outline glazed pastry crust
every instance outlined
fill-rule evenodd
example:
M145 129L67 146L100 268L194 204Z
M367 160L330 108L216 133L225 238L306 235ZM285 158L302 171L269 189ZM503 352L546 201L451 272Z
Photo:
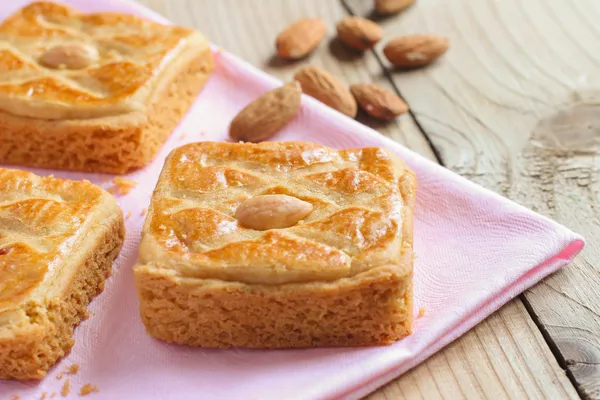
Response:
M148 164L195 100L214 68L212 56L208 43L198 32L175 26L165 26L125 14L104 13L84 15L69 7L49 2L38 2L19 10L0 25L0 70L4 71L5 82L0 80L0 163L36 167L122 174ZM39 62L42 53L61 43L78 43L98 49L100 59L84 69L48 68Z
M138 262L134 270L143 321L150 334L166 341L208 347L298 347L364 345L392 343L410 333L412 324L413 211L416 182L414 175L402 161L382 149L372 148L339 151L315 144L295 142L257 144L197 143L175 149L167 159L155 191L143 231ZM257 195L274 193L294 196L313 204L313 211L300 223L289 228L260 231L244 228L234 218L235 209L243 200Z
M86 315L86 307L93 297L103 290L105 279L110 275L113 262L120 250L124 236L123 214L112 196L100 188L86 181L78 182L47 177L43 178L27 172L0 168L0 379L40 379L73 345L73 329Z

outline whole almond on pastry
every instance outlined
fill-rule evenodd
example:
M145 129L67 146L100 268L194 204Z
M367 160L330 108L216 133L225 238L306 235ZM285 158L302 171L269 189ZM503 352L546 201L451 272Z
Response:
M345 85L335 77L321 68L314 66L308 66L297 71L294 77L302 86L302 91L306 94L318 100L332 108L350 117L355 117L357 112L357 105L355 99Z
M375 0L375 8L378 13L385 15L389 15L401 12L407 8L411 5L415 3L415 0Z
M414 35L410 36L403 36L392 39L385 46L383 50L385 56L394 66L405 68L412 68L425 66L433 62L447 51L449 46L449 40L443 36L433 35Z
M380 26L374 22L364 18L353 16L349 16L341 20L337 25L337 35L340 40L347 45L355 49L363 51L372 48L375 44L381 40L383 34Z
M269 91L253 101L238 113L231 122L229 128L229 135L234 141L257 142L267 140L275 134L281 129L292 119L299 109L301 96L302 91L299 82L293 81L276 89Z
M389 120L408 111L408 106L400 97L393 93L372 84L355 84L350 87L350 89L360 107L366 111L369 115L380 119Z
M40 63L47 67L55 69L82 69L97 61L99 57L98 52L96 48L87 44L79 43L65 43L54 46L41 55L39 58Z
M315 49L326 35L327 31L327 27L323 20L316 18L303 18L290 25L279 34L276 39L276 47L279 57L287 59L299 59L305 57Z
M263 195L244 200L236 210L235 215L236 218L242 226L257 230L279 229L293 226L312 212L313 205L309 203L288 195Z

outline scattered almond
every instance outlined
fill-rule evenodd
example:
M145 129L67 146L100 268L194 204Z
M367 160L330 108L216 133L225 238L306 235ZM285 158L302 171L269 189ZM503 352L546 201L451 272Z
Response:
M292 119L299 109L302 91L299 82L293 81L264 94L249 104L236 115L230 124L229 130L229 134L232 139L236 141L259 142L270 138L287 124Z
M380 119L389 120L408 111L408 106L400 97L393 93L371 84L355 84L350 87L351 92L362 109L370 115Z
M375 8L378 13L385 15L389 15L401 12L407 8L411 5L415 3L415 0L375 0Z
M364 18L353 16L349 16L341 20L337 25L337 33L340 40L347 45L355 49L363 51L372 48L375 44L381 40L383 34L380 26L374 22Z
M403 36L393 39L387 43L383 50L386 57L394 66L405 68L412 68L425 66L431 63L445 53L449 47L449 43L448 39L442 36L434 35L413 35L411 36Z
M276 47L279 57L287 59L299 59L304 57L316 49L327 33L327 27L323 20L316 18L303 18L290 25L279 34L276 39Z
M99 57L97 49L95 47L81 43L75 43L71 44L61 44L51 48L40 56L39 61L44 65L50 68L59 69L82 69L97 61Z
M235 215L236 219L245 227L257 230L279 229L293 226L312 212L313 206L309 203L288 195L264 195L253 197L242 202L236 210Z
M301 69L296 73L294 78L302 84L302 91L306 94L318 100L332 108L350 117L356 117L357 105L355 99L347 88L335 77L326 71L316 66L310 66Z

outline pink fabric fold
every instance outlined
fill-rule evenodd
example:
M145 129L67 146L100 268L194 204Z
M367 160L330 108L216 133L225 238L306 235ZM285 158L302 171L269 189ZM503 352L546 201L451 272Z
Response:
M211 350L166 344L148 337L140 320L132 273L143 219L141 210L147 206L165 157L171 149L190 142L227 140L227 124L241 108L260 94L280 84L277 80L215 47L216 71L193 107L150 166L127 177L139 183L133 191L117 199L125 214L132 213L126 224L128 234L125 245L104 292L90 305L91 317L76 329L76 347L40 383L0 381L0 398L40 399L42 393L59 392L63 382L54 377L71 364L80 364L80 372L70 377L73 399L83 384L92 383L100 389L89 399L306 399L359 398L418 364L464 333L518 294L569 262L584 247L583 239L563 226L483 188L420 156L358 123L305 96L300 113L274 140L297 140L312 141L338 148L377 146L388 148L405 160L417 174L419 185L415 216L415 313L423 306L425 315L415 320L414 334L393 345L382 347L290 350ZM108 10L131 12L161 22L167 22L160 16L136 4L121 0L71 0L64 2L86 12ZM38 173L77 179L88 179L107 188L106 175L34 170ZM0 2L0 18L6 16L29 1Z

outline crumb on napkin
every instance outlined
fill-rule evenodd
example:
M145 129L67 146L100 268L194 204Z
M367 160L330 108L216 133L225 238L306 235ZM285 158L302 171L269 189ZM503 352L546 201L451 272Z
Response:
M62 387L60 392L63 397L65 397L69 395L71 390L69 378L64 383Z
M88 383L81 387L80 392L80 396L86 396L90 394L95 392L99 392L97 386Z
M68 374L73 375L78 373L79 369L80 368L78 364L73 364L68 368L67 372Z
M423 307L421 307L420 309L419 307L418 314L418 318L419 318L423 317L426 311L427 310Z
M147 213L147 208L143 208L141 211L141 216L145 216Z
M137 184L137 182L120 177L116 177L111 181L114 185L113 187L109 188L109 192L115 195L127 195Z
M41 396L40 400L45 400L47 395L47 392L43 392Z

